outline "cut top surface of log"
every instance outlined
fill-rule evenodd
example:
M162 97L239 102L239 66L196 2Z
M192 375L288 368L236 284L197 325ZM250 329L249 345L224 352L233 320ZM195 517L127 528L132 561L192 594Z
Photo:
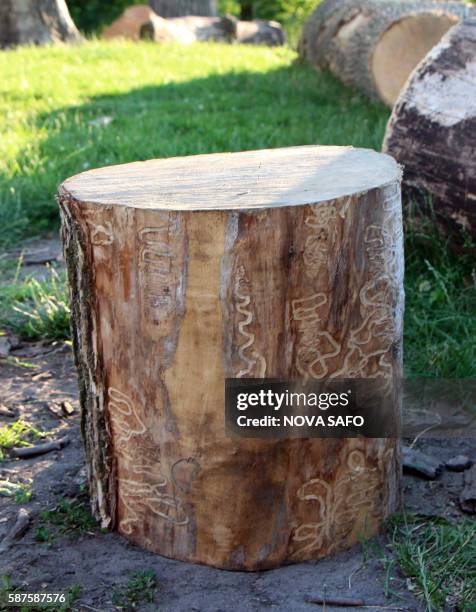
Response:
M169 210L209 210L258 209L318 203L379 188L392 183L400 178L400 167L392 157L371 150L348 147L303 146L236 153L223 153L153 160L106 167L85 172L72 177L63 183L59 192L80 202L146 209Z

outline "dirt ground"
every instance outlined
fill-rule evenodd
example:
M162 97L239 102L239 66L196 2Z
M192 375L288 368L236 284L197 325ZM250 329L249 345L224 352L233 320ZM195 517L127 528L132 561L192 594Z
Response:
M62 449L32 459L8 459L0 464L0 479L32 486L32 498L25 506L32 515L28 529L8 550L0 554L0 576L9 576L14 586L30 592L64 592L77 584L82 588L72 606L76 610L118 610L113 596L128 584L132 572L153 570L158 578L153 603L141 603L137 609L181 612L208 612L276 610L286 612L314 611L324 608L308 601L314 597L364 599L375 610L425 610L414 597L404 576L395 568L388 577L380 559L384 551L389 556L385 536L318 562L304 563L258 573L231 572L175 561L141 550L120 536L91 527L81 534L74 533L62 534L59 528L47 524L42 513L48 510L56 512L61 499L85 500L84 456L80 435L76 377L70 347L65 344L22 343L11 355L36 366L30 369L4 362L0 363L0 426L21 418L43 431L49 432L52 439L67 437L70 442ZM456 518L460 515L456 499L462 487L462 474L444 471L437 480L429 481L407 474L404 479L405 505L407 510L424 514ZM439 458L447 459L463 452L475 456L476 440L449 439L445 441L425 440L418 445ZM0 497L0 542L9 530L21 505L10 497ZM61 403L67 401L74 407L74 413L68 416L61 411ZM54 536L38 542L45 526ZM385 583L391 587L392 597L385 597ZM327 611L356 608L326 606ZM42 263L34 264L41 271Z

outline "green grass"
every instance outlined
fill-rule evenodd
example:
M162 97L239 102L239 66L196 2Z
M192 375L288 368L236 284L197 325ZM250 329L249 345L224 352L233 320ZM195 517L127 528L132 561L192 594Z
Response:
M112 597L112 601L113 605L122 610L132 610L141 609L140 604L150 603L154 602L155 592L157 586L156 573L152 570L131 572L127 585L114 590Z
M31 483L27 484L19 483L14 483L7 480L0 480L0 496L13 498L16 503L20 505L26 504L30 502L32 497Z
M468 519L452 524L441 519L425 520L412 517L399 517L394 520L393 536L390 546L404 575L409 578L415 594L424 600L427 612L449 610L473 612L476 608L476 521Z
M0 326L3 325L24 338L32 340L41 338L54 340L67 338L69 334L69 300L65 273L57 271L51 267L45 279L38 280L33 277L21 279L17 276L0 286Z
M23 420L19 419L13 423L0 427L0 461L4 459L6 450L16 447L29 446L34 441L45 436L46 433L40 431Z
M405 257L406 273L405 281L406 305L404 339L405 352L404 357L406 375L412 377L463 378L476 376L476 277L474 256L464 252L457 254L453 253L444 236L434 230L435 221L430 218L425 220L416 216L410 217L406 225Z
M42 512L40 516L41 520L45 523L56 527L61 535L72 535L79 536L97 529L98 525L95 519L93 518L85 501L77 499L71 500L65 498L60 500L55 509ZM49 529L43 526L43 535L50 535Z

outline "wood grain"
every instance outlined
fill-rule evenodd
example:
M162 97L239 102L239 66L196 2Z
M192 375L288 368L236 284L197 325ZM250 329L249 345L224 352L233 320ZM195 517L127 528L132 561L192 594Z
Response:
M388 439L312 439L290 440L235 439L224 434L224 377L274 377L312 379L335 377L374 377L386 381L398 407L398 395L393 383L400 376L403 300L403 263L399 166L388 156L347 148L306 147L257 152L203 156L126 165L89 172L64 182L59 192L65 250L72 293L73 339L80 380L82 412L93 511L102 521L140 545L167 556L232 569L256 570L323 556L356 543L360 537L376 533L387 515L398 507L400 467L397 441Z

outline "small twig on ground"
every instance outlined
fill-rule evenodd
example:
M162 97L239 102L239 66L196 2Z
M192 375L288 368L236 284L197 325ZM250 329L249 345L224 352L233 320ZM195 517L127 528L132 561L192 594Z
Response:
M355 607L362 607L366 606L366 601L359 599L339 598L325 597L314 597L307 599L308 604L309 603L320 605L342 606Z
M393 606L388 606L376 603L371 603L361 599L324 597L313 597L306 600L307 603L325 606L344 607L352 607L375 608L381 610L392 610L405 612L404 608Z
M349 590L352 588L351 583L353 576L361 570L364 566L364 564L361 564L351 572L348 578L348 586Z

